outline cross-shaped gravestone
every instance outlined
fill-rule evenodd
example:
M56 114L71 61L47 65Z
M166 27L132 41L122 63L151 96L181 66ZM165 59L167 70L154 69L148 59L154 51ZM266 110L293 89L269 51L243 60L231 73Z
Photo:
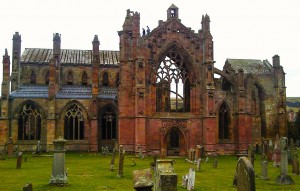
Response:
M281 157L280 166L281 174L275 179L276 183L281 184L295 184L293 180L288 174L288 139L286 137L282 137L280 140Z

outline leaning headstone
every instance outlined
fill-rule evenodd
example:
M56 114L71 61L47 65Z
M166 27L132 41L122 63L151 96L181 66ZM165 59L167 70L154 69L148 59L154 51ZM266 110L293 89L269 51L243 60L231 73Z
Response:
M160 159L156 161L156 165L154 175L155 173L154 182L154 190L157 191L177 191L177 175L174 170L173 163L175 161L171 160L168 160Z
M114 170L114 166L115 158L116 151L117 150L113 149L112 156L111 160L110 171L113 171Z
M10 137L7 145L7 151L8 157L13 157L13 142L12 137Z
M251 143L248 147L247 153L247 157L250 161L253 167L254 167L254 153L252 144Z
M22 152L19 152L18 156L17 157L17 163L16 168L19 169L21 168L22 164Z
M133 163L133 166L136 166L136 163L132 157L131 159Z
M268 161L261 161L261 179L266 180L270 180L270 178L268 176Z
M288 174L288 139L286 137L282 137L280 141L281 157L280 166L281 174L277 177L275 181L279 184L295 184L293 180Z
M141 170L134 170L133 173L133 177L134 189L137 191L152 191L153 183L152 178L152 174L151 169L143 169Z
M237 186L237 190L240 191L255 191L255 176L254 169L251 163L248 159L247 157L240 157L238 161L236 169L236 173L233 184Z
M23 191L33 191L32 183L28 183L30 184L26 184L23 188Z
M119 156L119 164L118 175L117 175L119 178L123 176L123 167L125 154L125 150L123 149L123 145L120 145Z
M197 163L197 170L199 173L201 166L201 158L198 158Z
M53 158L52 173L49 183L52 185L64 186L64 185L68 184L67 175L65 165L65 143L68 141L60 137L57 139L52 141L54 146L53 154Z

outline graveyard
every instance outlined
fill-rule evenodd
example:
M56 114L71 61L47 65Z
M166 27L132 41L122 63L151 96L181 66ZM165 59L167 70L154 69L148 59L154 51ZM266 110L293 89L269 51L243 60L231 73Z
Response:
M21 190L27 183L32 183L33 190L110 190L123 191L134 190L133 185L133 171L138 170L151 168L150 164L153 160L153 156L145 156L142 158L137 155L127 154L123 157L124 161L122 174L120 175L118 170L119 162L119 154L115 153L114 164L112 167L112 153L90 152L65 152L65 169L68 183L60 186L49 184L52 169L53 157L53 153L47 153L35 154L23 152L21 166L16 169L17 161L17 155L12 157L4 156L4 160L0 160L1 178L0 190ZM186 175L192 166L195 170L194 190L238 190L233 185L234 176L238 160L238 157L233 155L218 156L216 165L215 156L206 156L201 162L200 167L197 167L197 163L192 163L188 161L186 157L166 157L164 158L172 161L174 171L177 175L177 191L188 190L182 187L182 176ZM262 172L260 163L262 155L254 153L255 184L256 190L300 190L300 175L292 175L292 166L290 162L288 165L288 173L296 184L289 185L280 185L275 182L276 177L280 174L280 167L274 167L272 161L268 163L268 176L269 180L261 178ZM151 170L153 181L155 173L153 169ZM157 159L161 159L159 155Z

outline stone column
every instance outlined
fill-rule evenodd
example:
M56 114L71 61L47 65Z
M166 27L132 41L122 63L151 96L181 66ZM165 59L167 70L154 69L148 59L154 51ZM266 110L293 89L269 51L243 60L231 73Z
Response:
M54 148L53 153L54 151L53 158L52 173L51 178L49 183L52 185L58 185L62 186L68 184L67 181L67 177L65 167L65 143L68 141L64 139L60 137L60 138L57 139L52 141L54 146Z

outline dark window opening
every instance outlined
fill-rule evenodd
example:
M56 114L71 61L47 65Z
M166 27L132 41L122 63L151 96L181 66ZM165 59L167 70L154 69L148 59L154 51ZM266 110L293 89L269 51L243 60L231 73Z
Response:
M64 138L67 140L83 140L84 138L84 117L81 109L75 104L74 104L70 106L70 107L66 112L64 119Z
M45 76L45 85L49 85L49 74L50 76L49 72L48 70Z
M82 75L82 85L87 85L87 78L88 78L86 73L85 71Z
M18 115L18 140L39 140L41 135L41 115L40 113L35 106L31 104L28 104L23 106L22 110Z
M103 78L102 83L103 81L103 86L108 86L109 82L108 77L108 73L104 72L103 74Z
M73 85L73 75L71 71L69 71L67 75L67 85Z
M107 140L116 139L117 134L116 122L116 115L112 108L108 107L104 112L102 116L102 139Z
M30 80L30 84L36 84L36 75L34 71L31 72Z
M157 70L156 81L156 112L188 112L190 109L190 85L188 77L188 72L186 68L186 63L182 60L180 55L174 50L171 50L164 59L160 63Z
M172 129L170 133L170 148L179 148L179 136L177 131L173 128Z
M228 134L229 128L228 130L229 124L229 116L228 109L225 103L222 103L219 110L219 139L221 140L230 138L229 137L229 132Z

